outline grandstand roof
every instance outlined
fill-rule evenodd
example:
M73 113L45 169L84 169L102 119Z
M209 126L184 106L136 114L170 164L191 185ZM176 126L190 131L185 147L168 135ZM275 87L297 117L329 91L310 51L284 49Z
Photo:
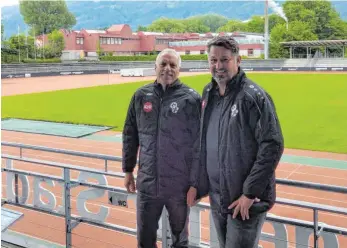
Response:
M332 46L336 45L341 46L347 46L347 40L314 40L312 41L294 41L284 42L280 42L281 45L289 47L300 47L313 46Z

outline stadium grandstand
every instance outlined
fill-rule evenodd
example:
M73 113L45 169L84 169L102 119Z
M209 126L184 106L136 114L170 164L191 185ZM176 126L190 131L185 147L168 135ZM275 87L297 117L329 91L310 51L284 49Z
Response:
M289 48L290 55L290 59L295 58L344 58L347 45L347 40L314 40L312 41L299 41L279 42L284 47Z

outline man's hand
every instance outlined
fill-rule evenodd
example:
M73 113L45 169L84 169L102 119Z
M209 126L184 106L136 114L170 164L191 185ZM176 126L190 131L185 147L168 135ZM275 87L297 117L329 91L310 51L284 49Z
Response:
M187 205L190 207L194 206L196 203L197 189L193 187L190 187L187 193Z
M125 176L124 185L129 193L135 193L136 188L133 173L129 172L127 172Z
M258 202L260 201L258 198L252 199L247 198L246 196L242 195L242 196L231 204L228 208L229 209L235 208L234 211L233 216L234 220L240 211L241 217L242 215L242 220L249 219L249 209L252 205L254 202Z

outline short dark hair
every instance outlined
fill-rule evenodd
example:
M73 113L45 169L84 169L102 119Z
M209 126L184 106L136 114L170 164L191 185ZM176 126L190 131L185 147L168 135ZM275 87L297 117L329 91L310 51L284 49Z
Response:
M232 37L228 36L218 36L214 38L207 43L207 52L209 53L212 46L218 46L223 47L231 51L233 55L239 55L239 45L237 41Z

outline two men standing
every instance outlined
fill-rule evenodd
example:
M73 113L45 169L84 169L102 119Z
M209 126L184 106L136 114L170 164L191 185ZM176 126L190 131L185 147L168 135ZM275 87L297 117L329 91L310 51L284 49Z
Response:
M139 147L139 167L136 186L138 191L137 210L138 248L155 248L156 233L161 212L164 204L168 210L174 248L188 247L188 233L187 229L189 209L199 198L205 196L208 191L213 219L217 231L220 248L253 248L257 246L266 214L272 207L276 198L275 189L275 171L283 151L283 137L272 99L264 90L247 78L240 66L239 46L232 37L216 37L208 43L208 58L212 80L204 89L202 98L193 90L181 83L178 79L180 64L180 57L174 50L168 49L158 55L156 63L157 80L152 84L147 85L136 91L130 103L123 133L123 170L126 174L125 185L129 192L135 192L135 183L132 173L135 167Z

